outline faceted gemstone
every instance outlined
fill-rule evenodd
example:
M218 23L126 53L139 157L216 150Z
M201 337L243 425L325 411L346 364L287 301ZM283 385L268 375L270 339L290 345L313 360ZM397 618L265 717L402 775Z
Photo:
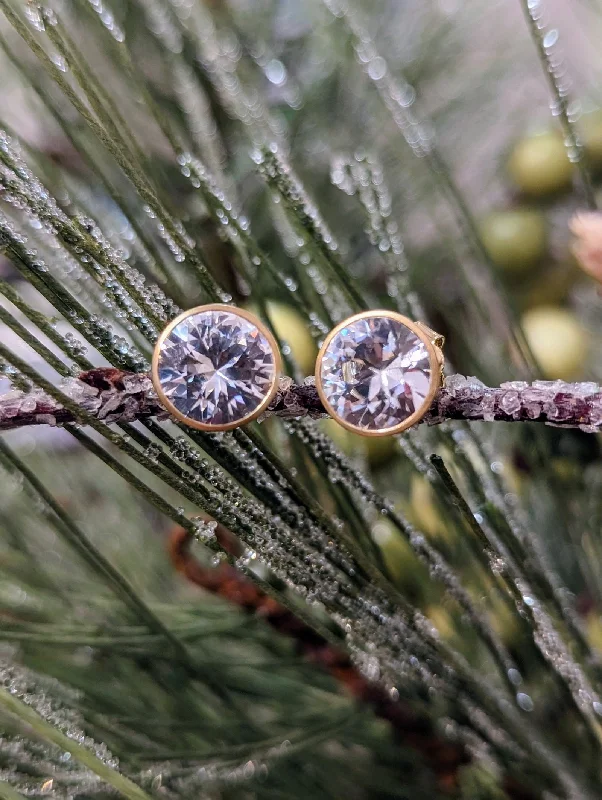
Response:
M327 347L322 359L320 373L323 393L335 414L344 422L366 432L384 431L398 426L423 405L431 384L431 369L428 350L423 341L403 323L394 318L383 315L356 320L347 325L334 335Z
M164 394L178 411L189 419L203 424L220 427L236 423L252 414L271 391L276 375L276 367L273 349L267 338L252 322L241 316L234 310L206 310L191 314L174 327L162 343L158 361L158 379Z

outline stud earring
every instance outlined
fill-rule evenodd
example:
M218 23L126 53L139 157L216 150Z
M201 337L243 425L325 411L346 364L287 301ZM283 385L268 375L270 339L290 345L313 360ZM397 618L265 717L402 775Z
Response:
M425 415L442 383L444 358L441 348L445 339L420 322L414 322L397 313L384 310L374 310L357 314L338 324L327 336L317 356L315 378L317 391L326 410L342 426L358 434L375 437L396 434L413 426Z
M156 344L152 361L152 381L160 402L175 417L191 427L206 431L226 431L247 423L258 417L267 407L277 391L281 368L281 358L276 341L265 325L254 315L242 309L220 304L209 304L190 309L177 317L163 330Z

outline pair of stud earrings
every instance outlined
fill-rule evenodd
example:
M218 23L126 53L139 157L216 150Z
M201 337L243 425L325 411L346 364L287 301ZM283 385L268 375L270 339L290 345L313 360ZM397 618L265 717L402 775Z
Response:
M276 341L266 326L254 314L239 308L217 303L196 307L178 316L164 330L157 341L152 362L152 380L160 401L171 414L191 427L207 431L226 431L254 420L266 409L277 392L281 368L281 358ZM325 409L340 424L353 432L368 436L382 436L396 434L416 424L425 414L442 382L443 358L443 338L423 324L387 310L374 310L357 314L338 324L327 336L318 354L315 373L316 387Z

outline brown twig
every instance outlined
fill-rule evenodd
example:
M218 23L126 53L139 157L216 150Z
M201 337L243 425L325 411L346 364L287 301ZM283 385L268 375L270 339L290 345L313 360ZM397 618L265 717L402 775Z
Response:
M556 426L581 429L588 432L602 431L602 388L594 383L567 383L559 381L509 382L495 388L486 387L476 379L453 374L447 378L422 421L432 426L448 420L535 421ZM64 384L63 391L88 412L107 422L130 422L152 416L168 417L155 395L149 375L124 372L113 368L97 368L82 373ZM28 393L13 391L0 396L0 431L38 424L58 425L75 421L75 416L47 394L35 389ZM263 417L275 415L285 418L319 418L327 416L311 378L300 384L295 384L289 377L280 380L279 390Z

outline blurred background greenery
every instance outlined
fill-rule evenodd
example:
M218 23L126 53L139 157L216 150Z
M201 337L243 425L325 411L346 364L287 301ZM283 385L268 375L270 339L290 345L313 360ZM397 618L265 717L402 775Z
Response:
M243 435L187 437L170 422L91 431L83 425L29 428L4 434L0 450L0 613L3 648L0 705L0 796L102 797L315 798L600 798L601 555L602 483L599 433L497 423L451 424L390 439L361 439L329 421L284 424L272 418ZM449 369L489 383L532 378L601 381L600 283L590 262L574 255L574 242L602 252L602 223L593 218L592 233L570 233L575 213L591 207L602 177L601 10L597 0L521 4L518 0L354 2L352 10L334 0L61 0L49 8L1 0L2 73L0 211L3 390L30 389L41 377L68 394L71 376L93 364L144 370L157 331L177 310L206 302L214 290L263 315L277 333L293 377L309 376L323 333L353 310L331 264L335 256L370 307L392 307L425 319L445 336ZM343 608L327 569L348 559L356 573L359 593ZM225 571L222 545L204 523L210 517L239 537L235 573ZM202 575L174 557L173 541L183 527L198 539L192 550ZM551 99L543 53L562 77L559 97ZM541 24L541 40L531 35L524 8Z

